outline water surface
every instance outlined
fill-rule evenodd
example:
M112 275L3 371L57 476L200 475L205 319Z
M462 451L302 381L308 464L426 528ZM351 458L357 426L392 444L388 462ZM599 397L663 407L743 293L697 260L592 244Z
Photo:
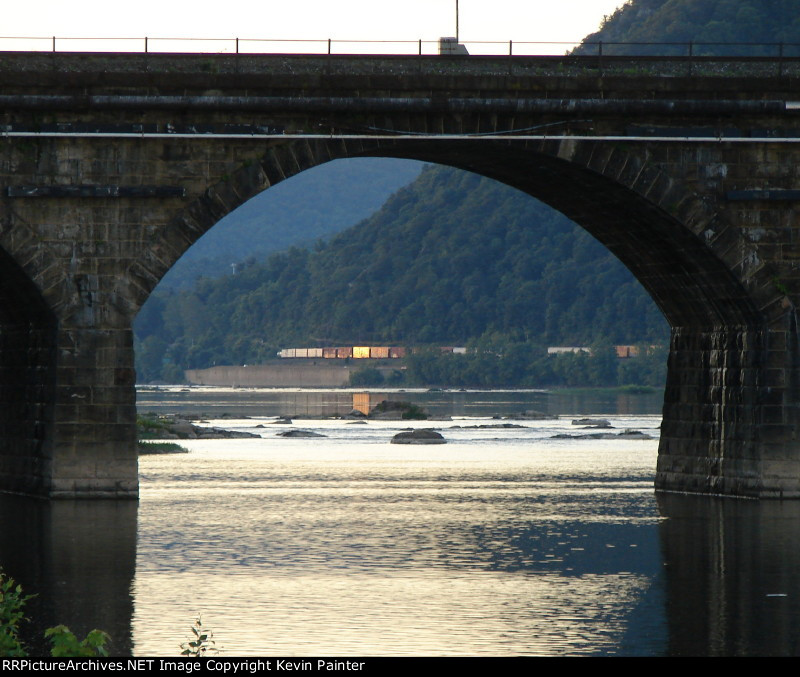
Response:
M462 419L437 425L449 443L435 446L394 445L387 443L406 423L303 420L302 427L328 436L309 440L277 438L274 425L262 440L198 441L189 443L190 457L146 457L141 462L142 492L136 583L135 651L145 654L164 652L163 638L202 610L205 624L217 629L218 641L236 655L291 654L322 655L535 655L615 653L625 635L626 618L658 578L657 513L652 487L656 441L550 440L551 435L576 428L567 420L525 422L525 427L506 429L453 427L486 424L488 419ZM614 419L615 426L643 428L657 435L657 418ZM262 420L209 422L250 430Z
M291 425L326 435L311 439L280 439L274 417L294 411L311 418L332 407L352 408L353 392L319 392L212 394L175 389L142 396L148 408L187 410L229 416L205 424L257 432L260 439L187 441L188 454L140 458L141 501L42 501L0 496L0 565L38 597L30 603L30 640L35 652L44 651L37 639L42 628L64 622L82 634L96 626L111 633L113 654L175 656L199 613L225 655L454 656L665 655L796 655L800 650L796 639L800 618L800 502L766 502L657 494L653 490L659 420L648 399L555 399L543 393L397 393L456 419L410 425L438 427L449 443L435 446L391 445L388 440L407 423L299 418ZM577 415L606 415L617 432L629 427L648 433L652 440L553 439L555 434L578 434ZM489 416L535 409L562 415L550 420L518 420L518 428L470 428L503 423Z

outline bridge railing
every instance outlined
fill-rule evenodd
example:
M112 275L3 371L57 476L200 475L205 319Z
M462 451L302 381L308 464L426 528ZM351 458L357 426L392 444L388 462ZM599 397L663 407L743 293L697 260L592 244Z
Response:
M71 52L237 54L419 55L438 55L440 48L440 40L396 40L286 39L234 38L137 37L112 38L108 37L0 36L0 52L30 51L67 53ZM500 56L566 56L680 58L740 58L757 57L778 60L800 58L800 43L714 42L625 42L591 41L581 43L569 42L497 41L462 41L469 55Z

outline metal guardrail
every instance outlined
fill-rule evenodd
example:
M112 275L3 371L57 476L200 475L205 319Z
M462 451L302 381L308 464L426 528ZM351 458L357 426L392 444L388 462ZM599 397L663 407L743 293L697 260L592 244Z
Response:
M82 52L236 54L392 55L438 55L440 46L440 40L374 40L215 38L153 37L130 38L34 36L0 36L0 52L50 52L59 53ZM709 58L727 58L758 57L770 59L800 58L800 43L710 42L613 42L607 41L575 42L509 41L461 41L471 55L500 56L558 56L571 55L603 57L617 56Z

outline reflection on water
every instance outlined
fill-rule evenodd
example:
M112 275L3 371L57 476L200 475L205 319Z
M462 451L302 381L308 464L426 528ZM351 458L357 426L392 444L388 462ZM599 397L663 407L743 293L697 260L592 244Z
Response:
M525 428L483 429L465 427L486 421L437 422L448 445L413 447L387 444L401 423L304 420L301 426L327 436L310 440L278 438L268 418L210 422L261 433L263 440L189 440L190 454L141 458L141 502L89 501L47 502L0 496L0 565L38 597L30 610L38 629L63 622L82 633L99 626L112 634L114 654L177 655L198 612L228 655L795 655L800 604L800 549L794 537L800 527L800 502L763 502L653 494L657 440L552 440L552 434L575 431L569 419L521 422ZM616 428L634 427L658 436L658 418L638 415L611 417ZM603 413L600 408L573 413Z
M153 411L161 413L192 412L211 417L232 413L250 416L327 416L348 414L353 408L363 410L364 406L373 407L383 399L412 401L436 416L481 416L508 415L532 410L552 415L661 415L664 393L638 394L607 390L568 390L555 392L514 390L504 391L457 391L397 390L366 392L343 389L334 391L307 389L257 389L197 387L187 388L165 387L140 389L137 394L137 403L140 411Z
M64 624L82 637L93 628L103 629L112 636L111 651L119 655L129 655L133 644L130 629L134 603L130 590L135 571L137 520L137 505L135 501L89 500L50 501L0 494L0 568L24 587L24 592L37 594L26 606L26 614L31 620L24 628L24 638L34 655L43 655L43 632L48 627Z
M800 637L798 631L800 616L800 545L796 537L800 523L800 501L762 501L659 495L659 509L671 518L661 526L660 535L666 554L668 598L672 606L669 618L670 654L675 655L703 655L720 656L743 655L795 656L800 654Z

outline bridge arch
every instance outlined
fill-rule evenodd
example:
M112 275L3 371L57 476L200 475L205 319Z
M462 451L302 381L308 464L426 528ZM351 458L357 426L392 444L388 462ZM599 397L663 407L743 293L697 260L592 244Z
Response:
M746 64L712 75L683 75L669 63L617 63L608 71L585 59L297 56L218 55L60 55L15 54L4 57L0 159L0 246L29 303L16 324L36 326L47 357L25 359L55 393L43 410L34 397L24 405L27 430L36 430L37 411L44 411L46 432L28 445L43 450L29 465L49 465L53 472L21 482L48 496L137 496L132 319L160 279L185 250L222 217L250 197L289 176L332 159L372 155L428 160L476 172L525 191L569 216L613 251L649 291L673 327L656 486L680 491L800 498L800 341L795 304L800 302L800 257L796 221L798 189L795 91L779 67L773 76ZM17 486L8 471L0 488ZM29 444L18 438L5 447Z
M647 157L647 152L600 147L596 143L444 141L414 141L363 142L302 140L274 145L261 159L245 163L238 171L209 187L174 218L145 255L130 267L128 279L120 279L120 285L134 284L129 297L137 310L166 272L193 243L222 218L256 194L300 172L331 160L362 156L391 157L427 161L471 171L521 190L568 216L612 251L634 273L674 327L760 326L765 320L761 308L776 306L783 297L766 267L758 266L751 272L746 267L749 259L729 243L726 227L714 210L685 185L669 175Z
M734 233L717 211L681 180L652 159L649 148L623 148L588 142L500 142L475 140L402 140L387 141L299 140L274 145L259 160L245 163L234 173L210 187L175 218L147 255L135 263L120 284L136 283L136 294L119 294L139 305L184 250L222 217L260 191L313 166L343 157L378 156L422 160L472 171L515 187L560 211L587 230L618 257L648 291L669 321L672 333L657 484L661 488L750 495L764 491L760 480L739 477L730 469L760 461L758 432L765 392L762 369L767 360L769 318L785 316L785 299L768 267L748 256L745 242L730 243Z

